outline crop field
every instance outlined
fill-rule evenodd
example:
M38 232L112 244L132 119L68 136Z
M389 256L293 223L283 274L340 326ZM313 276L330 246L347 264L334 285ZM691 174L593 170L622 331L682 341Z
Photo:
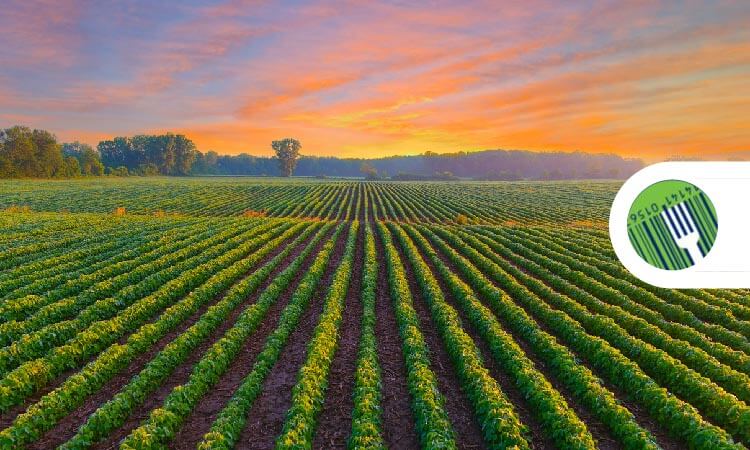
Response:
M215 178L0 182L0 340L0 448L61 449L232 448L559 449L740 449L750 445L750 298L745 290L664 290L644 284L627 273L614 256L605 225L618 182L429 183Z
M312 217L331 220L350 220L363 217L366 197L370 215L373 219L446 223L454 220L457 215L463 215L477 223L504 224L515 222L528 225L542 223L568 224L577 221L607 223L611 202L620 184L613 182L529 182L507 183L475 182L467 183L413 182L369 183L307 179L281 180L277 179L216 177L212 178L157 179L140 178L52 181L46 180L0 181L0 209L23 205L35 211L106 212L119 208L138 214L152 214L156 212L195 216L236 216L248 211L260 212L269 217Z

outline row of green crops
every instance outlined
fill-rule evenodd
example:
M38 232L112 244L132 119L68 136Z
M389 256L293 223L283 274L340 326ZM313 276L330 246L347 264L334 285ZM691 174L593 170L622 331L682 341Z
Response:
M214 183L221 193L212 208L235 208L232 195L245 183L257 183L271 215L332 218L336 220L235 216L214 217L6 212L0 219L0 317L0 448L58 446L67 450L103 446L124 435L120 448L166 448L188 435L203 449L244 447L254 437L245 431L260 411L275 408L263 437L279 448L312 448L332 396L332 367L346 367L352 372L350 418L332 438L336 447L367 448L399 447L397 427L409 423L422 448L460 448L471 431L488 448L600 448L605 438L626 449L658 449L663 444L694 449L741 449L750 442L750 302L745 291L669 291L645 285L628 274L615 260L605 230L583 226L517 226L527 219L522 205L512 212L493 208L481 198L484 184L390 183L296 181L288 183L228 180ZM135 189L156 205L160 200L180 206L179 194L205 188L205 180L178 181L177 196L164 198L159 180L135 181ZM270 381L289 351L299 359L283 392L273 392ZM403 386L409 410L399 412L398 422L382 408L393 400L383 388L397 382ZM355 347L341 344L343 318L361 308L361 330ZM568 206L546 211L568 194L548 192L540 214L567 220L596 220L571 216ZM527 190L531 198L539 194L534 183L510 183L506 189ZM397 357L404 362L399 373L381 371ZM383 350L383 333L390 333L390 351ZM561 191L596 187L557 185ZM456 215L464 215L470 223L454 224ZM187 425L204 423L198 434ZM387 308L390 322L378 323ZM474 421L476 431L467 430L466 421ZM581 203L596 204L596 194ZM444 398L456 388L459 398ZM292 336L302 323L305 334Z
M331 364L337 348L345 299L350 286L355 246L360 223L354 220L349 227L344 256L334 275L327 292L319 322L308 345L307 358L298 374L298 380L292 391L292 401L281 433L276 442L277 448L312 448L312 441L318 416L323 406Z
M425 238L412 227L406 227L409 234L433 264L449 288L455 300L460 304L466 315L488 344L496 360L513 379L522 392L547 432L557 443L560 447L571 448L595 448L594 441L583 422L578 418L563 398L534 366L509 334L505 333L489 309L480 302L465 283L446 266ZM439 290L433 288L435 297L440 297ZM429 280L432 276L426 275L424 279Z
M533 280L524 273L522 277L529 281L528 286L543 301L577 321L590 335L601 337L637 364L656 381L703 412L712 422L720 425L744 442L750 442L750 409L743 401L659 348L628 333L621 323L628 321L624 314L616 315L616 320L587 309L585 305L586 297L578 295L574 299L566 295L553 284L544 284L538 279ZM512 261L539 275L534 263L510 252L510 242L505 242L503 246L490 244L493 251L506 258L506 266L515 272L519 269L510 266L508 261ZM736 372L715 366L711 373L718 377L729 378L727 382L735 391L746 392L747 386L737 382ZM693 360L700 359L704 363L711 363L697 352L691 352L687 355ZM654 330L641 329L639 334L649 334L650 340L655 340ZM638 325L644 327L645 321ZM680 344L671 343L673 347Z
M214 298L218 293L232 285L240 277L286 240L297 234L303 226L283 227L283 233L275 238L268 234L261 235L257 240L249 241L249 246L257 248L252 254L236 261L230 251L227 261L235 261L218 271L199 287L171 306L154 322L144 326L131 335L124 345L112 345L74 377L69 378L63 385L46 396L14 421L13 426L3 431L0 436L16 444L26 443L36 438L84 401L88 395L114 375L125 365L193 313L202 305ZM238 302L243 298L243 289L250 289L259 282L255 277L250 277L237 284L224 300ZM203 326L198 325L192 335L189 331L182 335L194 341L200 332L207 332L204 321ZM168 361L175 362L173 358L180 354L174 347L169 347L164 350L169 356ZM219 306L207 313L209 318L222 312L223 307ZM257 243L264 241L266 245L258 247ZM127 401L125 405L136 406ZM156 367L164 368L157 363ZM153 374L146 372L145 376ZM107 342L103 339L99 342Z
M4 376L24 362L45 356L48 351L75 337L90 334L93 339L98 341L97 334L104 332L114 341L125 329L148 319L150 311L157 311L159 307L148 308L144 305L167 305L189 289L199 284L202 278L191 278L189 273L204 265L208 265L217 257L238 245L243 245L250 250L256 248L269 236L254 237L257 232L277 232L271 224L265 224L228 238L220 235L215 240L209 239L175 252L140 268L150 275L144 277L138 270L126 274L127 280L120 285L116 283L109 284L115 294L110 297L102 298L77 310L74 318L53 322L32 333L24 334L22 338L0 350L0 376ZM133 318L140 321L119 325L127 311L132 311ZM90 326L95 326L99 329L91 334ZM40 322L45 323L50 319L45 315ZM204 278L211 274L205 272L200 275ZM92 348L88 347L81 352L90 352ZM104 321L111 321L106 326Z
M265 241L292 224L286 224L282 227L272 226L275 230L249 240L257 230L251 229L236 242L228 241L231 251L221 247L216 253L210 251L197 257L192 268L183 271L176 278L167 280L159 279L153 280L151 286L138 286L145 295L110 319L95 322L89 327L79 332L63 345L52 349L43 357L36 359L24 357L27 361L3 376L0 380L0 409L5 410L44 386L62 372L77 367L88 358L117 341L120 337L144 324L154 315L181 298L190 292L216 273L245 258ZM78 317L72 321L78 323ZM268 224L257 228L265 228Z
M750 374L750 348L748 341L741 335L729 331L717 324L713 325L699 320L680 306L667 303L653 293L634 285L625 277L612 275L600 269L596 262L584 255L572 253L549 239L537 234L525 234L516 230L513 237L509 236L524 247L546 257L544 262L562 273L575 273L579 285L606 302L617 305L629 312L657 326L674 337L685 341L700 348L720 361L746 374ZM479 230L489 238L494 234L486 230ZM586 277L581 277L579 273L584 273Z
M484 366L478 348L462 327L457 313L445 300L437 282L426 263L422 260L413 244L402 229L391 223L389 227L391 232L400 243L407 259L414 269L414 274L422 291L422 295L428 306L453 363L463 390L470 400L475 412L479 419L484 438L489 446L497 448L531 448L524 436L527 432L516 413L512 405L501 389L498 383ZM593 439L579 439L580 435L586 436L585 426L579 421L569 443L574 442L588 444L570 448L594 448Z
M378 256L374 234L369 224L364 226L365 230L364 247L364 267L361 296L363 308L362 319L362 328L355 376L354 397L354 409L352 413L352 428L348 445L349 449L377 449L385 446L383 439L381 412L382 386L382 375L378 357L378 349L375 331L377 317L376 312L376 302L376 286L378 275Z
M462 245L453 234L438 230L419 229L428 238L435 249L440 251L472 288L489 306L485 309L476 301L476 309L482 312L481 323L476 325L481 331L490 325L498 338L485 338L495 353L504 350L492 342L502 337L500 326L493 324L492 316L485 311L489 309L501 323L506 325L510 330L529 344L533 352L543 359L556 378L574 395L575 400L586 406L612 433L622 443L625 448L638 449L656 448L653 437L637 423L633 414L621 405L615 397L588 368L580 364L578 359L569 349L562 345L551 335L539 327L536 322L503 291L499 289L470 261L449 245ZM461 302L470 292L464 287L453 295ZM507 358L509 363L518 357L502 353L499 357ZM450 278L458 279L456 272L451 272ZM524 294L523 290L518 286L517 294ZM460 287L460 279L454 282ZM466 314L473 318L475 314Z
M123 259L123 255L134 250L142 251L157 248L161 243L156 242L169 231L179 231L169 223L154 223L147 226L117 228L107 233L98 233L92 237L70 248L62 247L55 247L35 263L18 266L13 270L9 270L0 277L0 301L5 305L8 300L49 291L53 287L64 286L75 282L89 274Z
M75 281L61 286L56 286L44 293L6 301L0 308L3 317L9 321L0 324L1 342L6 345L14 341L18 344L32 340L35 333L45 339L42 330L46 327L59 337L61 322L79 314L97 314L105 305L112 304L119 306L138 298L140 286L169 279L170 274L179 275L179 268L172 267L171 264L187 267L198 254L231 238L236 238L238 229L217 233L213 230L190 229L187 234L177 235L170 233L153 241L160 245L152 250L143 252L139 249L123 252L124 260L115 262ZM66 322L71 327L75 322Z
M306 254L298 258L299 263L291 265L264 293L265 297L258 302L259 307L246 310L231 329L207 351L203 357L195 366L188 381L184 384L175 388L165 400L162 406L152 411L147 421L141 426L133 431L122 443L122 448L151 448L170 440L179 429L180 425L200 398L205 395L227 369L233 358L241 349L244 342L258 324L260 318L291 281ZM303 301L308 301L322 274L334 244L330 241L317 256L316 261L306 275L297 293Z
M277 326L265 341L265 345L257 357L251 371L243 380L231 399L222 410L198 446L202 449L214 449L231 448L236 445L247 419L248 412L262 390L263 382L280 356L288 340L308 306L314 293L322 279L335 245L345 227L340 223L330 241L326 243L297 287L291 299L282 312Z
M419 182L371 182L340 180L288 180L248 178L208 178L188 179L141 178L125 180L102 180L46 181L0 180L0 209L22 206L35 211L61 211L110 213L122 207L126 214L208 216L239 216L247 213L279 217L313 217L332 220L352 220L361 216L367 207L370 216L382 219L406 221L451 222L460 218L468 222L496 224L513 223L603 224L607 221L609 206L620 183L614 182L465 182L441 183ZM369 204L365 207L364 198L370 198Z
M515 251L525 268L559 292L565 294L587 308L591 313L609 317L632 336L663 350L689 367L714 381L743 401L750 399L750 378L747 374L738 372L722 363L709 354L715 346L710 340L696 332L695 341L703 344L708 351L693 346L688 342L672 336L658 327L620 307L627 299L614 290L603 285L585 273L571 270L565 266L556 263L547 257L529 252L517 243L520 239L512 241L499 238L498 242ZM644 308L632 307L647 316L649 311ZM663 319L656 317L653 322L664 323Z
M95 316L101 307L110 306L121 306L126 303L118 303L120 291L127 288L132 295L134 290L128 280L134 280L132 284L137 284L139 279L127 274L116 275L123 268L132 265L133 260L112 265L113 270L103 270L84 282L85 286L67 287L49 292L42 296L27 297L23 300L36 300L34 301L16 301L12 302L15 312L22 307L27 310L28 316L0 324L1 344L18 346L31 341L35 336L44 338L45 334L53 334L62 327L70 327L77 322L68 320L79 314L83 314ZM133 272L138 272L144 277L148 277L148 264L153 258L143 258L135 257L142 262ZM106 277L114 272L116 277L110 279ZM134 295L124 297L130 301ZM38 308L35 312L28 311L34 308ZM94 283L97 278L102 281ZM84 288L89 285L88 289Z
M457 448L455 433L445 409L445 400L438 387L436 375L430 367L429 350L420 329L419 320L413 306L413 302L404 267L385 225L378 222L378 229L384 252L390 288L390 293L402 342L403 353L406 366L408 387L411 394L413 412L419 437L424 448L435 448L448 449Z
M197 322L164 347L129 384L125 386L108 402L99 407L80 428L74 437L64 444L64 448L70 449L86 447L105 438L124 423L134 409L148 398L149 394L159 387L170 375L200 344L208 339L210 335L230 314L244 300L259 287L295 248L307 240L313 232L317 232L314 238L307 245L300 258L306 257L323 237L327 228L319 231L319 225L307 226L300 224L267 244L267 248L274 248L299 230L304 229L285 249L251 275L233 286L219 302L209 308ZM248 334L256 328L275 299L274 295L264 294L238 318L237 323L246 326L240 330ZM287 274L294 274L299 267L299 263L293 263ZM282 287L285 278L280 277L274 286ZM268 289L265 291L274 294L279 290Z
M463 254L484 273L505 291L537 320L553 331L555 335L579 355L584 355L589 363L611 383L617 386L642 404L661 425L696 448L737 448L727 432L707 422L693 406L675 397L646 374L639 366L605 341L589 334L582 324L546 303L562 296L498 256L492 249L475 237L459 231L452 247ZM442 233L443 237L450 238L450 233ZM611 321L607 326L616 326Z

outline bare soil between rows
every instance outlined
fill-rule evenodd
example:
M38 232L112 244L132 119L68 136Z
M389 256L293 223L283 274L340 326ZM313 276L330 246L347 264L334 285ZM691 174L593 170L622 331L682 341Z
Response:
M445 409L456 433L456 442L460 448L485 448L481 428L475 417L472 405L462 390L443 340L440 335L434 322L417 280L412 266L396 237L393 236L394 244L403 264L411 293L414 307L420 323L420 329L429 348L431 367L437 378L439 388L445 400Z
M383 437L387 446L392 449L415 449L420 447L419 438L417 434L415 421L411 407L411 397L408 386L406 366L403 353L402 342L395 315L394 306L391 299L387 270L382 243L379 233L375 231L377 257L378 261L378 273L376 291L376 314L375 331L379 360L382 376L382 397L381 401L383 426Z
M328 288L332 282L336 269L342 260L345 248L347 233L342 231L327 265L325 273L300 321L290 336L279 358L265 380L262 391L250 409L247 421L236 447L244 449L267 449L273 447L276 437L281 433L286 414L291 404L292 390L297 381L298 372L307 357L307 348L322 311Z
M623 391L608 381L601 377L601 373L587 361L584 355L579 354L565 344L566 348L593 373L598 376L602 385L614 395L620 403L630 411L639 425L651 433L660 447L665 450L681 450L686 447L680 440L674 437L652 417L647 410L634 401ZM529 316L533 318L540 329L552 336L557 337L555 333L544 323L536 319L532 313L525 308L521 303L517 305L524 309ZM531 277L536 278L521 266L512 261L508 260L509 263ZM490 280L497 288L502 290L494 280ZM564 345L564 341L558 339L559 342ZM519 284L524 284L519 281Z
M161 351L171 342L198 321L208 308L220 301L231 288L231 286L210 301L203 305L185 321L156 342L150 349L137 357L125 370L118 373L74 411L59 422L39 440L27 447L31 449L44 449L56 447L74 436L78 429L97 408L111 399ZM149 397L146 403L137 407L123 426L93 448L108 448L113 446L146 418L151 409L161 404L163 392L175 377L189 376L189 369L185 375L185 363L184 362L168 379L162 387ZM232 283L233 286L278 255L293 238L292 237L280 245L244 274ZM188 358L188 362L196 360L195 356L202 354L215 337L215 332ZM233 323L247 302L243 302L239 307L234 310L229 319L219 328L224 330ZM129 335L122 337L121 342L125 342ZM149 321L157 320L158 316ZM266 280L266 285L271 282Z
M337 347L328 378L328 385L313 443L313 448L340 449L346 448L346 442L351 429L352 413L354 405L352 395L355 381L356 363L361 332L362 309L361 296L362 276L364 261L364 224L360 224L353 259L352 272L344 303Z
M262 350L268 337L276 327L283 310L287 306L304 275L323 246L331 238L332 228L316 245L300 266L299 270L289 285L274 303L254 333L250 336L219 381L212 389L209 395L203 397L187 418L169 446L176 449L194 449L208 431L220 412L224 408L244 379L251 370L258 355ZM301 247L294 252L294 258L302 252L305 247ZM289 263L294 259L290 256Z

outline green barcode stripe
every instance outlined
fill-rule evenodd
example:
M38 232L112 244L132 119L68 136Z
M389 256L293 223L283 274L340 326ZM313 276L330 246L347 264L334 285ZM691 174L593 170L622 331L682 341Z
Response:
M628 232L631 241L638 255L650 264L663 269L676 270L687 268L692 265L688 252L677 245L663 216L658 214L629 227ZM706 203L696 196L692 196L684 202L687 210L693 219L700 236L699 242L701 250L705 253L712 247L717 231L712 212L707 210Z

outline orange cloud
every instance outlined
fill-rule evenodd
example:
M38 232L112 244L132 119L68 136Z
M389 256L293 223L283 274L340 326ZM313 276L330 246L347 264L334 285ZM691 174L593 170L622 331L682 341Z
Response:
M488 1L436 3L433 7L377 2L299 2L291 6L261 1L230 1L208 6L181 5L173 16L160 18L158 28L147 21L157 15L140 11L141 33L154 33L149 39L134 37L112 58L89 57L81 48L98 49L96 44L79 29L86 12L77 1L48 5L40 18L32 17L35 7L13 9L12 24L0 17L0 37L29 51L0 50L0 56L11 55L22 70L3 79L0 95L5 120L26 118L31 125L52 128L62 137L95 140L108 135L171 130L187 133L202 149L230 153L270 154L269 141L289 135L302 139L307 154L352 156L504 148L614 152L653 159L676 153L715 153L747 150L750 136L744 123L749 112L747 80L750 73L750 9L737 3L625 2L597 2L588 7L574 2L529 1L522 4ZM28 70L47 58L58 60L81 63L95 74L69 69L38 75L39 80L25 80ZM115 16L110 23L125 35L132 23ZM47 22L54 24L48 32L42 25Z

